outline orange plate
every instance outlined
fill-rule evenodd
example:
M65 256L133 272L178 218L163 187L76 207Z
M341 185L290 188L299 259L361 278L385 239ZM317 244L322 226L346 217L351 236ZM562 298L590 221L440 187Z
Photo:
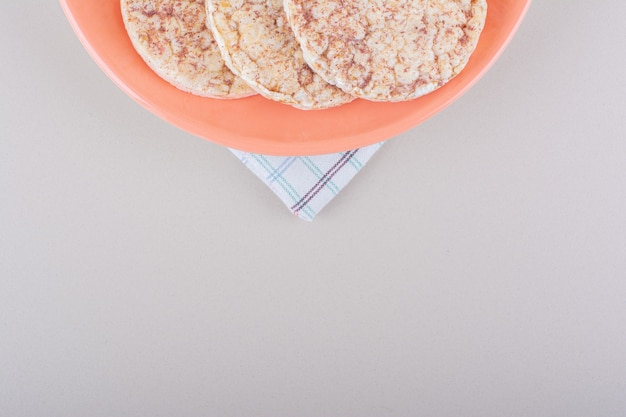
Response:
M303 111L256 96L234 100L223 100L202 98L180 91L160 78L146 65L135 51L126 33L121 16L119 0L59 0L74 30L84 46L103 71L127 94L151 112L190 133L229 147L252 152L279 155L308 155L330 153L361 147L388 139L419 124L443 109L470 88L493 64L515 32L530 4L530 0L488 0L488 14L486 24L475 52L464 70L445 86L428 95L408 102L394 103L377 103L359 100L334 109L311 111Z

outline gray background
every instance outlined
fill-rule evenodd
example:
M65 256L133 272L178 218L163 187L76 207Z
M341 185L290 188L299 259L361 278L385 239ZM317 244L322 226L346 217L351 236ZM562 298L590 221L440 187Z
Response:
M463 98L431 120L387 143L358 177L311 224L298 220L224 148L183 133L152 115L123 94L87 56L55 1L5 1L0 18L1 81L0 181L0 416L38 416L401 417L426 416L626 416L626 159L625 4L622 0L588 1L536 0L521 30L494 68Z

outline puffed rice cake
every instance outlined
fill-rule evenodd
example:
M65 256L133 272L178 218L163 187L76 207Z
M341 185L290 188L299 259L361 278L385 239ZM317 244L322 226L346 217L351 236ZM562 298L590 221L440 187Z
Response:
M125 26L134 47L149 67L161 77L181 90L201 96L217 98L241 98L257 93L244 82L226 67L216 42L206 26L206 17L204 0L121 0L121 10Z
M445 84L464 68L475 48L485 23L487 10L487 0L284 0L285 9L292 29L301 46L307 63L327 81L356 96L375 101L400 101L413 99L431 92Z
M287 21L282 0L206 0L208 25L211 29L228 67L262 95L272 100L306 110L333 107L352 101L354 97L329 84L311 70L304 60L302 52Z

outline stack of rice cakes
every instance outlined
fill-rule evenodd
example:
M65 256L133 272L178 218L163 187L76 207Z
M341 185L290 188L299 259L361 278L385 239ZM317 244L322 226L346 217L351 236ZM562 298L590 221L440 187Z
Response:
M484 26L487 12L486 0L177 0L121 0L122 16L133 45L144 60L158 75L181 90L207 97L231 99L245 97L258 93L269 99L307 110L335 107L359 98L375 101L402 101L414 99L441 87L461 72L471 57Z

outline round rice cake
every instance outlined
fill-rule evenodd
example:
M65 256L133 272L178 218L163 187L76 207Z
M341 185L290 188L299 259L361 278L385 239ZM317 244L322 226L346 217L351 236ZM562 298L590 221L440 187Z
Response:
M335 106L352 101L354 97L329 84L311 70L305 61L299 44L296 40L286 18L282 0L206 0L208 25L221 49L223 57L231 70L242 78L262 95L272 100L291 105L301 109L321 109Z
M204 0L121 0L121 11L125 26L134 47L149 67L162 78L181 90L200 96L218 98L237 98L257 94L244 81L234 75L226 66L211 32L206 26L206 17Z
M485 23L487 10L487 0L285 0L285 8L291 27L303 50L305 59L311 67L327 81L356 96L375 101L400 101L413 99L431 92L445 84L464 68L475 48Z

